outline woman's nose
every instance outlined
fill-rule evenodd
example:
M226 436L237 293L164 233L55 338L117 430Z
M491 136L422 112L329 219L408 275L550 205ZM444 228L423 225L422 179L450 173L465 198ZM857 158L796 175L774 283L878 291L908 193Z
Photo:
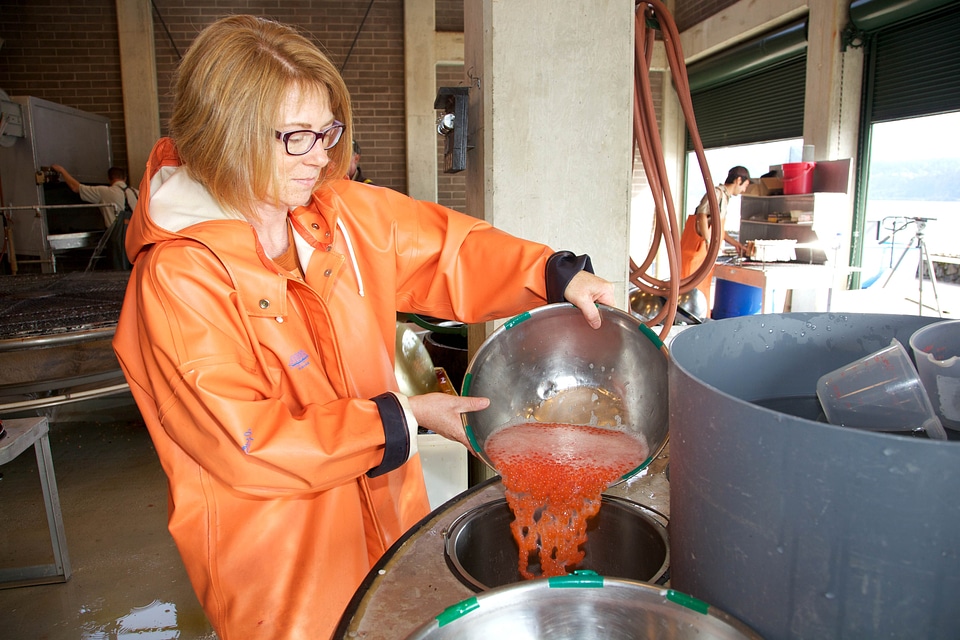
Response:
M328 152L318 141L310 151L302 157L305 163L317 165L322 167L327 165L329 163L330 159Z

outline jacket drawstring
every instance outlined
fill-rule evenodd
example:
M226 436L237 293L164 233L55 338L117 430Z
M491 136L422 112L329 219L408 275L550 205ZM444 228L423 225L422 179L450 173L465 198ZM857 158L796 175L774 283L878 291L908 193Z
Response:
M358 293L360 297L364 297L364 287L362 278L350 237L345 227L339 217L337 220L337 226L343 234L355 273L358 283Z

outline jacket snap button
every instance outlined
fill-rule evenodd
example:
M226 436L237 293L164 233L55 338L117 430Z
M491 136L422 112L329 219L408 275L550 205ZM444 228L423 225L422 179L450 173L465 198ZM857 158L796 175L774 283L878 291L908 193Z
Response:
M265 299L261 299L259 302L259 307L262 309L266 309L270 306L270 302L269 301Z
M319 227L318 223L312 223L311 226L314 230L319 229Z
M330 237L330 233L329 231L324 234L326 238L327 237Z
M332 249L332 245L329 245L329 244L325 247L325 251L330 252Z
M329 277L332 275L332 271L331 269L327 269L326 271L325 269L324 275L325 277Z

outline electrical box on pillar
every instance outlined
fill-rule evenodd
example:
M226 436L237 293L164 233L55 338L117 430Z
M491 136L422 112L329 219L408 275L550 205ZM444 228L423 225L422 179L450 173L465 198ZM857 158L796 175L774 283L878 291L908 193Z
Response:
M435 101L434 108L440 111L437 127L438 134L444 137L444 173L454 173L462 171L466 168L467 136L468 124L468 87L440 87Z

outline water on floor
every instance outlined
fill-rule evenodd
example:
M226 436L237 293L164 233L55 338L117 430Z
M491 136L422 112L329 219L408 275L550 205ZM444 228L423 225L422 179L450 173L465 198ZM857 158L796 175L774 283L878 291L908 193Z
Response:
M0 639L13 640L113 640L139 638L154 640L216 639L191 588L176 549L166 527L167 502L166 481L151 442L132 400L128 396L81 403L53 410L50 440L72 575L66 583L0 590ZM17 567L54 562L34 453L32 447L0 469L0 568Z

